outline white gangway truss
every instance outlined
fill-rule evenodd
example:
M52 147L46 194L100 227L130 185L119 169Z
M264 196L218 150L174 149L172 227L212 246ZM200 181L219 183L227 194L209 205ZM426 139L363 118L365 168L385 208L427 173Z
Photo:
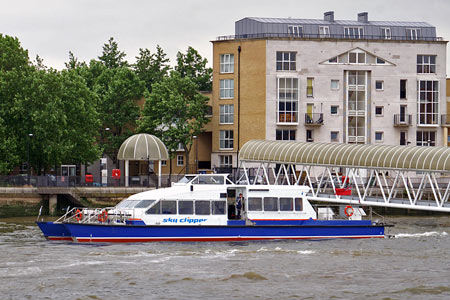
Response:
M251 184L263 184L306 185L310 187L309 200L359 205L375 206L443 212L450 212L450 148L442 147L399 146L358 144L318 143L306 143L290 141L271 141L253 140L245 143L239 154L240 167L243 171L239 180Z

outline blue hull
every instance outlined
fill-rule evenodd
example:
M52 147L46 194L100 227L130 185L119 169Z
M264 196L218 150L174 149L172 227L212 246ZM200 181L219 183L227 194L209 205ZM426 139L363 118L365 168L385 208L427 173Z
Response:
M46 239L50 240L71 241L72 241L72 236L70 232L66 227L65 225L61 223L45 222L36 222L39 227L43 233Z
M52 224L58 228L53 230L55 233L58 229L62 233L67 234L68 231L74 242L92 242L96 243L103 242L123 242L127 243L132 242L177 241L234 241L257 240L290 239L322 239L345 238L384 238L384 226L380 225L373 225L368 221L327 221L305 220L303 224L289 225L247 225L201 226L196 225L190 226L158 226L124 225L98 224L88 224L72 223ZM49 222L44 226L48 233L48 227L52 227ZM41 225L37 223L46 236L48 236ZM60 230L62 225L66 230Z

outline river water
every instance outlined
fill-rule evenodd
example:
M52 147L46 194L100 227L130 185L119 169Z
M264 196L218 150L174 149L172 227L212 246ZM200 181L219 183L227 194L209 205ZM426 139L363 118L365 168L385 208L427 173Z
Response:
M450 217L390 217L388 221L395 224L388 232L396 237L383 239L306 241L287 241L228 243L161 243L88 245L45 241L33 218L0 219L0 299L215 299L450 299Z

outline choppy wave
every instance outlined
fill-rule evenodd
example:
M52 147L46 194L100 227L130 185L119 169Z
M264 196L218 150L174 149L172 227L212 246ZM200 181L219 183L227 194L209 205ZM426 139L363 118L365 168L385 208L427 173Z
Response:
M449 234L446 232L441 232L431 231L433 232L415 233L403 233L395 234L395 238L409 238L424 237L441 236L446 236Z
M235 279L239 280L244 279L255 281L265 280L269 280L267 278L255 272L247 272L243 274L232 274L232 275L228 277L223 279L222 281L235 280Z

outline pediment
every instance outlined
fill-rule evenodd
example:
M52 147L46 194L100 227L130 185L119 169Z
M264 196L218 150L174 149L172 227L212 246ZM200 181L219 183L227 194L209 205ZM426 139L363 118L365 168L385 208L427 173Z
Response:
M395 66L395 64L391 62L384 58L358 47L357 47L347 51L339 54L321 62L318 64L327 65L340 65L344 64L357 65L366 65L389 66Z

